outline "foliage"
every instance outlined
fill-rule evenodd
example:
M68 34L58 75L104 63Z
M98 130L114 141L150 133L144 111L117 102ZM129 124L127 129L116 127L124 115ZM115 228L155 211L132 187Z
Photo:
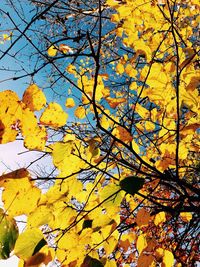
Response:
M199 165L199 118L200 114L198 40L199 4L197 0L183 1L153 1L135 0L117 1L113 0L84 2L71 0L68 4L61 1L32 1L37 9L37 15L32 18L32 25L36 20L40 21L38 32L46 42L39 42L35 45L33 39L27 38L43 65L30 74L34 76L43 68L51 64L54 80L51 86L52 91L57 80L62 78L69 86L68 94L60 93L65 96L65 107L55 102L48 103L42 90L34 82L27 88L21 100L13 91L8 90L0 93L0 144L11 142L22 136L26 149L41 151L44 156L50 156L56 171L45 176L31 175L27 169L20 169L0 176L0 185L3 189L2 199L4 204L5 213L13 217L21 215L27 215L26 229L19 235L13 252L20 258L20 266L38 266L42 263L47 264L52 261L61 266L79 266L83 267L96 266L114 267L119 266L162 266L169 267L194 266L198 260L198 251ZM43 183L52 181L47 190L43 190ZM74 119L69 121L72 114Z
M0 210L1 219L0 224L0 259L5 259L9 258L10 253L13 249L15 245L16 240L18 236L18 229L15 220L4 214L4 212L1 208Z

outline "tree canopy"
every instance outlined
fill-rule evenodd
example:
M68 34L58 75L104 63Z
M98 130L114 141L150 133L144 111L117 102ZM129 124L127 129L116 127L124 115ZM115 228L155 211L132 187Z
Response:
M0 258L8 258L12 252L20 258L19 267L38 266L47 265L67 267L90 267L95 266L116 267L128 266L149 267L196 266L199 261L199 176L200 167L199 156L200 146L199 131L200 119L199 10L200 6L197 0L176 1L166 0L97 0L77 0L63 1L37 0L9 1L6 1L13 13L1 9L0 14L5 20L5 31L2 35L0 59L11 58L18 63L19 70L3 69L11 72L13 76L7 80L19 81L26 78L29 84L21 97L17 95L14 88L0 92L0 143L5 144L19 139L23 140L24 147L31 151L40 151L41 155L36 162L39 166L41 158L47 158L52 161L53 168L48 172L34 170L32 161L28 167L1 174L0 178L3 206L1 211L0 238ZM25 215L23 232L18 234L17 226L21 215Z

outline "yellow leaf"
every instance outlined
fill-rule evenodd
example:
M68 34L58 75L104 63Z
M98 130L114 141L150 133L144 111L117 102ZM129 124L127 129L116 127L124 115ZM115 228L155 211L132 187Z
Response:
M93 145L89 145L89 147L88 147L86 152L87 156L87 160L90 162L92 160L99 158L101 152L99 148Z
M117 262L116 264L115 260L111 260L107 259L105 266L106 267L117 267Z
M38 150L43 151L45 147L45 145L47 138L47 133L45 127L39 127L38 125L38 127L31 129L30 128L29 134L25 136L24 142L24 146L30 150Z
M32 149L34 149L43 150L46 142L47 135L45 127L42 127L38 125L36 116L34 114L29 108L23 108L22 119L20 124L19 127L24 138L25 138L24 143L25 147L31 150Z
M69 141L65 143L59 142L56 143L51 146L52 152L53 162L55 166L56 167L60 170L61 174L60 175L66 176L75 173L85 166L85 164L83 160L78 156L80 151L81 154L85 153L84 152L84 147L82 147L80 143L76 141ZM76 153L78 154L76 157ZM73 149L73 154L72 152Z
M173 252L171 252L168 250L164 250L163 262L165 267L173 267L174 265L174 257L172 253Z
M187 147L187 143L185 143L185 140L181 140L179 146L179 152L180 150L179 154L179 158L182 159L187 159L188 153L189 151Z
M71 232L66 232L60 239L59 237L58 247L61 249L69 250L75 247L77 248L79 241L79 235L73 231L69 231Z
M10 35L6 34L1 35L3 36L3 40L6 41L11 39L11 38L12 32Z
M2 196L2 199L4 203L4 208L8 211L9 215L13 217L19 215L28 214L34 210L37 206L38 201L40 198L41 193L39 189L33 186L31 182L30 183L29 178L21 178L19 179L8 179L4 181L4 188Z
M64 187L65 185L66 190L68 190L68 195L69 199L72 198L76 198L76 195L78 198L78 195L81 191L82 193L83 187L82 182L79 180L74 176L71 177L67 179L67 182L66 180ZM78 171L79 169L79 165L77 169ZM71 173L71 170L70 171Z
M153 131L155 128L155 124L154 123L150 121L146 121L145 124L145 129L148 131Z
M106 241L104 245L104 249L106 253L106 255L110 255L115 249L118 244L118 240L117 240L112 236L110 237L106 240Z
M51 211L55 217L52 223L52 226L55 228L59 228L63 229L67 228L70 224L71 223L72 223L75 218L77 214L75 210L69 207L66 207L66 204L65 204L61 202L56 201L54 204L53 210L52 208Z
M53 44L52 47L51 45L47 51L48 55L51 57L57 56L56 55L58 51L57 49Z
M36 247L40 241L42 241L44 238L42 233L41 230L40 230L36 228L32 228L34 229L28 229L24 232L20 234L16 242L14 250L15 255L16 255L24 260L26 260L32 256Z
M58 104L54 102L51 102L46 109L45 109L40 118L40 122L45 125L52 126L50 127L56 128L61 127L65 125L68 117L68 115L67 113L63 111L62 107Z
M36 130L38 127L37 119L34 113L28 108L24 107L23 110L21 122L19 126L20 129L22 134L24 137L28 136L32 131L33 133L35 128Z
M156 214L154 221L154 223L156 226L166 221L166 219L165 212L158 212L160 213Z
M118 63L116 67L116 72L119 74L123 74L124 72L124 68L123 64L119 63Z
M140 149L136 142L133 140L132 139L131 144L133 149L138 155L140 153Z
M133 68L131 64L127 64L125 70L126 73L131 77L135 77L137 74L137 70L134 68Z
M118 27L116 30L116 34L118 37L122 37L123 35L123 33L124 31L122 27ZM112 21L112 17L111 15L111 19ZM119 18L119 20L120 20L120 19Z
M73 98L67 98L66 101L65 105L67 108L71 108L75 106L75 103Z
M129 5L127 5L123 4L125 5L120 5L120 7L116 10L119 12L120 18L126 17L131 15L131 7L130 9Z
M108 225L107 225L103 227L101 227L101 231L96 232L98 231L92 233L91 235L91 239L92 245L98 245L98 247L101 247L102 242L106 240L111 234L112 232L113 237L116 239L118 239L119 235L118 231L114 231L113 233L113 227L116 227L116 223L115 222Z
M185 222L189 222L192 218L192 213L188 212L181 212L180 215L181 219Z
M102 227L109 224L110 223L112 219L107 215L109 214L103 214L102 212L102 208L98 208L100 209L95 209L95 210L91 215L92 220L93 218L92 227L94 228L98 227Z
M59 168L63 163L64 159L70 156L73 146L73 142L71 141L69 141L65 143L61 142L57 142L50 146L52 154L54 166Z
M112 14L111 17L111 21L114 22L119 22L120 20L120 18L118 14ZM107 0L107 2L108 2L108 1ZM114 2L114 1L113 0L113 2ZM115 3L116 3L116 2L115 1Z
M199 93L197 89L195 89L192 91L186 91L185 87L183 86L182 85L180 92L180 98L182 101L182 106L185 106L194 112L198 114L200 106L200 104L199 106L200 100Z
M118 4L118 1L114 0L107 0L106 3L106 5L113 7L118 6L119 2Z
M137 240L136 245L136 246L139 253L140 255L141 253L142 252L144 248L146 248L147 245L146 236L145 234L141 234L141 236L140 234Z
M120 188L118 185L111 183L102 188L100 192L99 193L99 197L101 202L105 202L101 205L106 206L120 206L120 204L122 200L123 196L122 192L117 192L121 189Z
M74 113L75 116L80 119L84 119L86 114L84 107L81 106L77 107L77 108Z
M123 241L124 241L128 240L129 242L130 243L135 242L136 238L136 233L134 232L130 232L126 234L124 233L122 234L121 239Z
M149 111L141 105L138 103L134 106L133 105L133 109L136 110L134 111L138 113L141 118L146 120L147 119L149 118Z
M166 75L168 74L164 72L161 64L157 63L155 63L154 62L153 67L148 78L147 82L150 87L154 87L157 88L161 87L166 86L166 85L168 81L169 76Z
M42 206L36 207L36 209L34 211L29 214L27 222L27 226L30 228L37 227L46 224L50 223L53 217L52 211L51 208L45 205L40 205Z
M107 0L106 3L106 5L113 7L119 6L117 5L119 4L118 1L114 0Z
M0 143L5 143L9 142L14 141L18 133L17 128L19 122L22 118L22 109L20 101L16 93L9 90L4 90L6 91L0 92Z
M71 74L75 74L76 72L76 67L71 64L67 66L66 71L70 73Z
M25 261L22 259L20 259L18 265L18 267L24 267Z
M44 94L41 90L36 84L32 84L26 89L23 95L23 96L22 100L31 111L37 111L43 108L46 104L46 98Z
M102 115L101 119L100 120L101 126L107 130L110 126L108 119L106 116L107 115Z
M17 130L7 127L11 125L6 125L5 123L5 126L1 120L0 121L0 143L3 144L14 141L16 139L18 132Z
M67 133L63 138L63 142L74 141L76 138L75 134L69 133Z

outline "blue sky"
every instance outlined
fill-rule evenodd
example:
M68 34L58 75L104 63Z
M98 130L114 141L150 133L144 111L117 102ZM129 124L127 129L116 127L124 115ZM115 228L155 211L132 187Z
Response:
M37 83L43 90L48 83L50 79L50 77L47 78L42 72L38 72L33 78L28 75L26 77L15 80L12 79L32 72L37 64L39 66L37 62L37 56L32 56L30 59L30 55L35 52L33 48L23 36L19 41L17 41L13 47L9 50L8 54L3 57L0 61L0 91L7 89L14 90L21 98L24 91L30 83ZM3 54L12 44L20 34L17 30L11 30L15 28L15 27L8 17L2 11L0 14L1 21L0 28L0 34L8 34L12 33L12 37L11 40L7 41L6 40L4 44L0 44L0 59ZM10 16L17 25L21 31L27 26L21 18L20 19L21 14L16 13L13 8L6 4L6 1L2 0L0 4L0 10L5 12L9 12ZM23 4L23 10L26 21L29 22L35 14L35 10L32 6L28 5L27 1L24 1L24 6L22 1L19 2ZM49 101L53 101L52 92L48 91L44 91ZM20 9L20 4L16 0L16 6ZM31 31L26 34L31 37ZM35 25L33 25L33 29L38 27ZM37 40L35 40L35 44L37 44Z
M15 91L19 96L21 98L25 89L32 82L29 76L18 80L14 80L12 78L20 75L25 72L18 71L23 67L25 70L29 70L32 65L30 61L27 61L27 57L20 52L19 52L25 43L23 38L8 52L10 53L0 60L0 92L9 89ZM25 152L26 149L23 146L23 142L19 141L16 141L11 143L0 145L0 174L4 172L8 172L14 169L27 166L30 162L37 158L38 154L37 152L33 152L18 154L21 152ZM5 34L11 34L13 26L6 17L0 14L0 35ZM21 28L25 27L17 14L7 5L6 6L6 1L2 0L0 3L0 9L6 12L9 12L11 16L14 20ZM18 267L18 259L14 256L7 260L0 260L0 267ZM12 42L17 36L17 32L13 32L13 40L5 41L5 43L0 45L0 57L2 53L8 49ZM32 18L31 7L26 4L22 7L25 8L26 14L26 19L29 20ZM43 86L46 84L42 76L39 73L37 76L37 83ZM49 101L51 101L51 95L49 95ZM16 58L11 56L16 54ZM25 49L26 53L30 52ZM7 71L2 69L8 69ZM1 197L1 191L0 193L0 199ZM1 207L1 201L0 204Z
M19 80L14 81L11 79L15 76L17 76L22 73L19 71L21 68L20 64L24 64L23 65L25 69L28 65L24 58L20 55L19 51L24 44L23 43L23 39L15 44L9 52L9 55L7 55L2 59L0 61L1 74L0 77L0 91L2 91L6 89L10 89L17 92L21 97L23 92L23 90L28 86L26 85L30 82L30 78L19 79ZM1 34L8 34L12 33L13 35L12 40L8 41L5 41L5 43L0 45L1 53L0 51L0 56L2 56L3 52L7 50L10 46L16 37L17 33L13 31L14 25L11 23L6 15L2 13L1 16L1 24L0 26ZM6 1L1 1L0 5L0 9L6 12L9 12L10 15L17 24L22 28L22 22L18 15L13 10L10 6L6 4ZM26 14L28 19L31 18L30 11L30 7L27 5L25 5L27 10ZM2 68L9 69L9 71L3 71ZM16 54L16 58L14 58L15 53ZM16 70L16 72L15 72L11 70Z

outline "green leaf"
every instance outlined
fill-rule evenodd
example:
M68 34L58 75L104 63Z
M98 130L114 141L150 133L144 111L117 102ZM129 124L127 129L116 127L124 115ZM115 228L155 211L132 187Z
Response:
M143 186L144 182L144 179L136 176L129 176L127 177L121 181L120 180L120 185L121 189L125 191L125 192L130 194L133 195L139 191Z
M9 258L10 254L10 253L13 249L17 238L18 236L18 229L15 220L4 214L4 212L1 208L0 210L0 259L5 259Z
M40 240L36 246L32 255L33 256L38 252L39 252L41 248L45 246L47 243L45 239L44 238Z
M93 227L92 226L92 221L94 220L84 220L83 224L82 229L89 228Z

